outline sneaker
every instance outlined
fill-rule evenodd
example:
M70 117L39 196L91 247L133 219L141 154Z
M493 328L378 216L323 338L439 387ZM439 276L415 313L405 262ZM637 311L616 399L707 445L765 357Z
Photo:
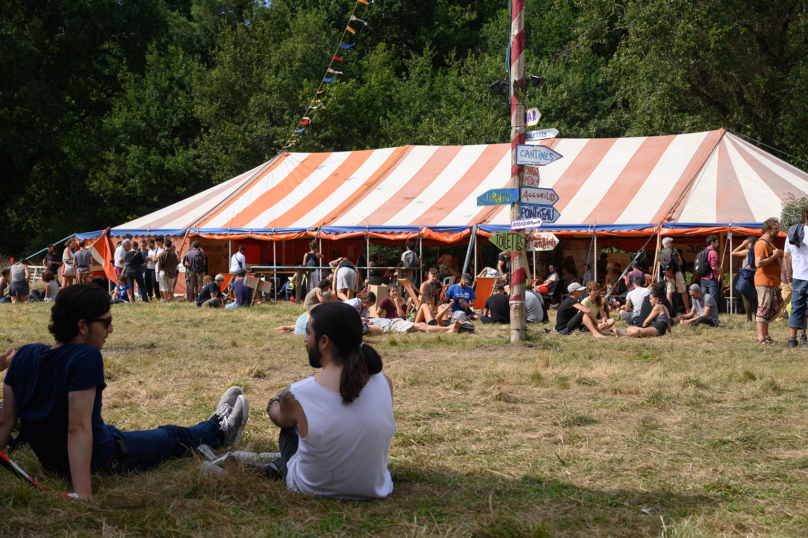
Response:
M799 340L800 345L808 345L808 337L805 332L802 332Z
M224 439L223 446L234 445L239 443L245 426L249 418L249 405L246 396L239 394L235 404L229 412L217 416L220 428L224 435Z
M219 403L216 409L209 419L210 420L216 420L216 417L226 416L232 411L239 395L244 395L243 391L239 386L235 386L228 389L221 398Z
M790 337L788 341L787 342L787 348L796 348L798 344L796 337Z

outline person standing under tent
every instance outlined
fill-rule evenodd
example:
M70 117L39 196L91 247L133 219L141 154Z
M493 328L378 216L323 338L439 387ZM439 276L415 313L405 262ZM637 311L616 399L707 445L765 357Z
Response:
M783 303L781 293L779 289L783 251L774 247L773 242L779 233L780 227L778 219L773 217L765 220L760 230L764 233L754 247L756 271L754 281L758 296L758 307L756 317L759 343L769 345L775 344L768 331L769 324L776 318Z
M335 288L337 292L337 296L340 301L346 301L354 297L357 280L357 273L354 265L349 261L347 257L339 257L329 263L330 266L336 269L335 280L336 278Z
M84 240L78 242L78 249L73 256L76 280L76 283L84 283L84 274L90 273L90 266L92 258L92 254L85 248L86 244Z
M310 251L304 255L303 265L311 270L312 270L311 277L311 283L319 283L322 279L319 268L320 260L325 257L319 252L317 240L313 240L309 243ZM310 283L308 288L314 288Z
M62 255L63 271L63 288L73 284L75 277L75 269L73 255L76 243L75 238L69 238L65 244L66 245Z
M707 238L707 262L712 271L701 279L701 290L702 294L708 294L718 301L721 287L720 285L722 273L722 269L719 265L718 252L720 242L718 236L712 235Z
M232 275L238 272L238 271L242 269L246 271L247 267L247 263L245 254L246 250L245 245L240 245L238 248L236 253L231 257L230 262L229 271Z
M179 263L178 257L173 246L171 239L165 238L165 248L158 257L157 267L161 298L161 302L165 302L169 303L173 300L174 288L178 270L177 268Z
M126 238L118 244L115 251L114 256L114 272L116 279L120 277L126 264L125 256L127 250L124 244L127 240Z
M406 249L400 258L403 265L403 271L404 277L414 286L418 286L416 270L419 266L421 258L414 250L416 245L413 241L407 241L405 245Z
M673 296L674 292L681 294L684 306L686 311L690 311L689 295L687 291L682 268L681 258L678 251L673 246L673 238L669 237L665 237L662 241L663 248L659 251L658 259L666 284L666 293L669 304L674 305Z
M754 273L756 269L754 265L754 245L757 240L753 236L746 239L732 252L732 256L741 258L741 263L738 277L735 284L735 288L741 295L747 318L746 323L753 323L757 308L757 293L754 287Z
M45 256L42 264L50 271L55 275L57 283L58 281L58 277L62 263L60 258L56 252L54 246L51 244L47 244L47 252Z
M130 282L136 282L138 294L142 302L149 302L148 295L146 291L142 268L146 263L142 253L131 240L124 240L124 247L128 249L125 256L126 264L124 273Z
M797 331L802 330L800 341L804 346L808 340L805 329L808 322L806 315L808 308L808 244L806 240L805 227L808 223L808 206L802 208L803 223L799 223L790 227L785 245L784 266L786 275L792 282L791 313L789 320L790 337L787 343L787 348L793 348L797 346Z
M195 300L203 285L202 283L207 271L207 262L204 251L200 246L199 240L192 243L192 248L187 254L184 259L184 264L188 277L187 279L189 287L190 295L188 295L189 300Z
M11 282L9 290L9 295L13 304L27 302L29 291L30 273L27 259L23 259L11 268Z

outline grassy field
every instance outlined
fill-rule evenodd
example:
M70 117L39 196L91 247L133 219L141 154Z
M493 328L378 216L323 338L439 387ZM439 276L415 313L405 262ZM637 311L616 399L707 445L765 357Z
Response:
M30 490L8 473L0 473L0 535L319 536L471 536L475 537L612 536L808 536L808 468L806 390L808 349L785 350L786 324L772 326L778 347L757 345L753 327L723 315L721 328L678 328L671 337L597 341L584 333L563 337L533 326L529 343L510 345L507 328L478 325L476 334L386 336L369 340L380 350L393 383L397 431L390 450L390 469L396 486L391 499L358 504L288 494L284 484L238 474L222 478L203 475L198 458L175 459L148 473L121 477L98 475L93 478L95 501L81 504ZM276 451L277 431L262 409L276 390L311 374L300 337L276 334L273 327L293 323L301 309L288 303L264 305L248 311L198 310L189 304L113 306L115 331L104 350L108 387L104 394L104 419L122 429L152 428L167 423L190 425L208 417L224 389L239 384L250 398L252 412L242 447L257 451ZM51 341L47 332L48 305L3 305L0 341L9 346ZM44 473L29 448L15 452L15 459L53 491L69 491L69 484Z

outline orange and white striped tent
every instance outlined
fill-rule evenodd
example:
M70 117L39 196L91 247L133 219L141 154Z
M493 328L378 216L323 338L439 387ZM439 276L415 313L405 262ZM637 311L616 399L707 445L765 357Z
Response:
M309 237L319 230L320 236L334 238L364 235L397 239L416 236L452 242L469 235L473 224L484 236L509 227L509 206L477 207L477 196L490 189L509 187L510 167L509 144L460 146L408 146L371 150L324 153L284 153L264 164L201 193L112 229L110 235L196 234L204 237L282 239ZM553 188L560 198L555 207L561 215L557 222L542 227L566 235L585 234L597 224L597 231L619 235L646 235L659 224L672 233L709 233L712 229L734 223L736 228L755 227L768 217L780 215L782 205L790 194L798 198L808 195L808 174L722 129L714 131L668 136L600 139L555 139L541 142L564 156L560 160L539 169L541 187Z

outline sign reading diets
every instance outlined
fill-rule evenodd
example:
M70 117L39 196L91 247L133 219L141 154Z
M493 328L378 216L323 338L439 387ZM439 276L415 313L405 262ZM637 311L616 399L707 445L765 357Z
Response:
M525 244L525 236L523 232L499 232L491 237L490 241L498 247L501 251L508 252L520 252L524 250Z
M518 144L517 149L516 164L519 166L544 166L552 163L561 158L563 156L547 146L539 146L522 144Z
M559 241L555 235L551 232L534 232L529 235L527 246L527 251L544 251L553 250L558 245Z
M492 189L477 197L477 206L507 205L518 202L519 198L519 189Z

